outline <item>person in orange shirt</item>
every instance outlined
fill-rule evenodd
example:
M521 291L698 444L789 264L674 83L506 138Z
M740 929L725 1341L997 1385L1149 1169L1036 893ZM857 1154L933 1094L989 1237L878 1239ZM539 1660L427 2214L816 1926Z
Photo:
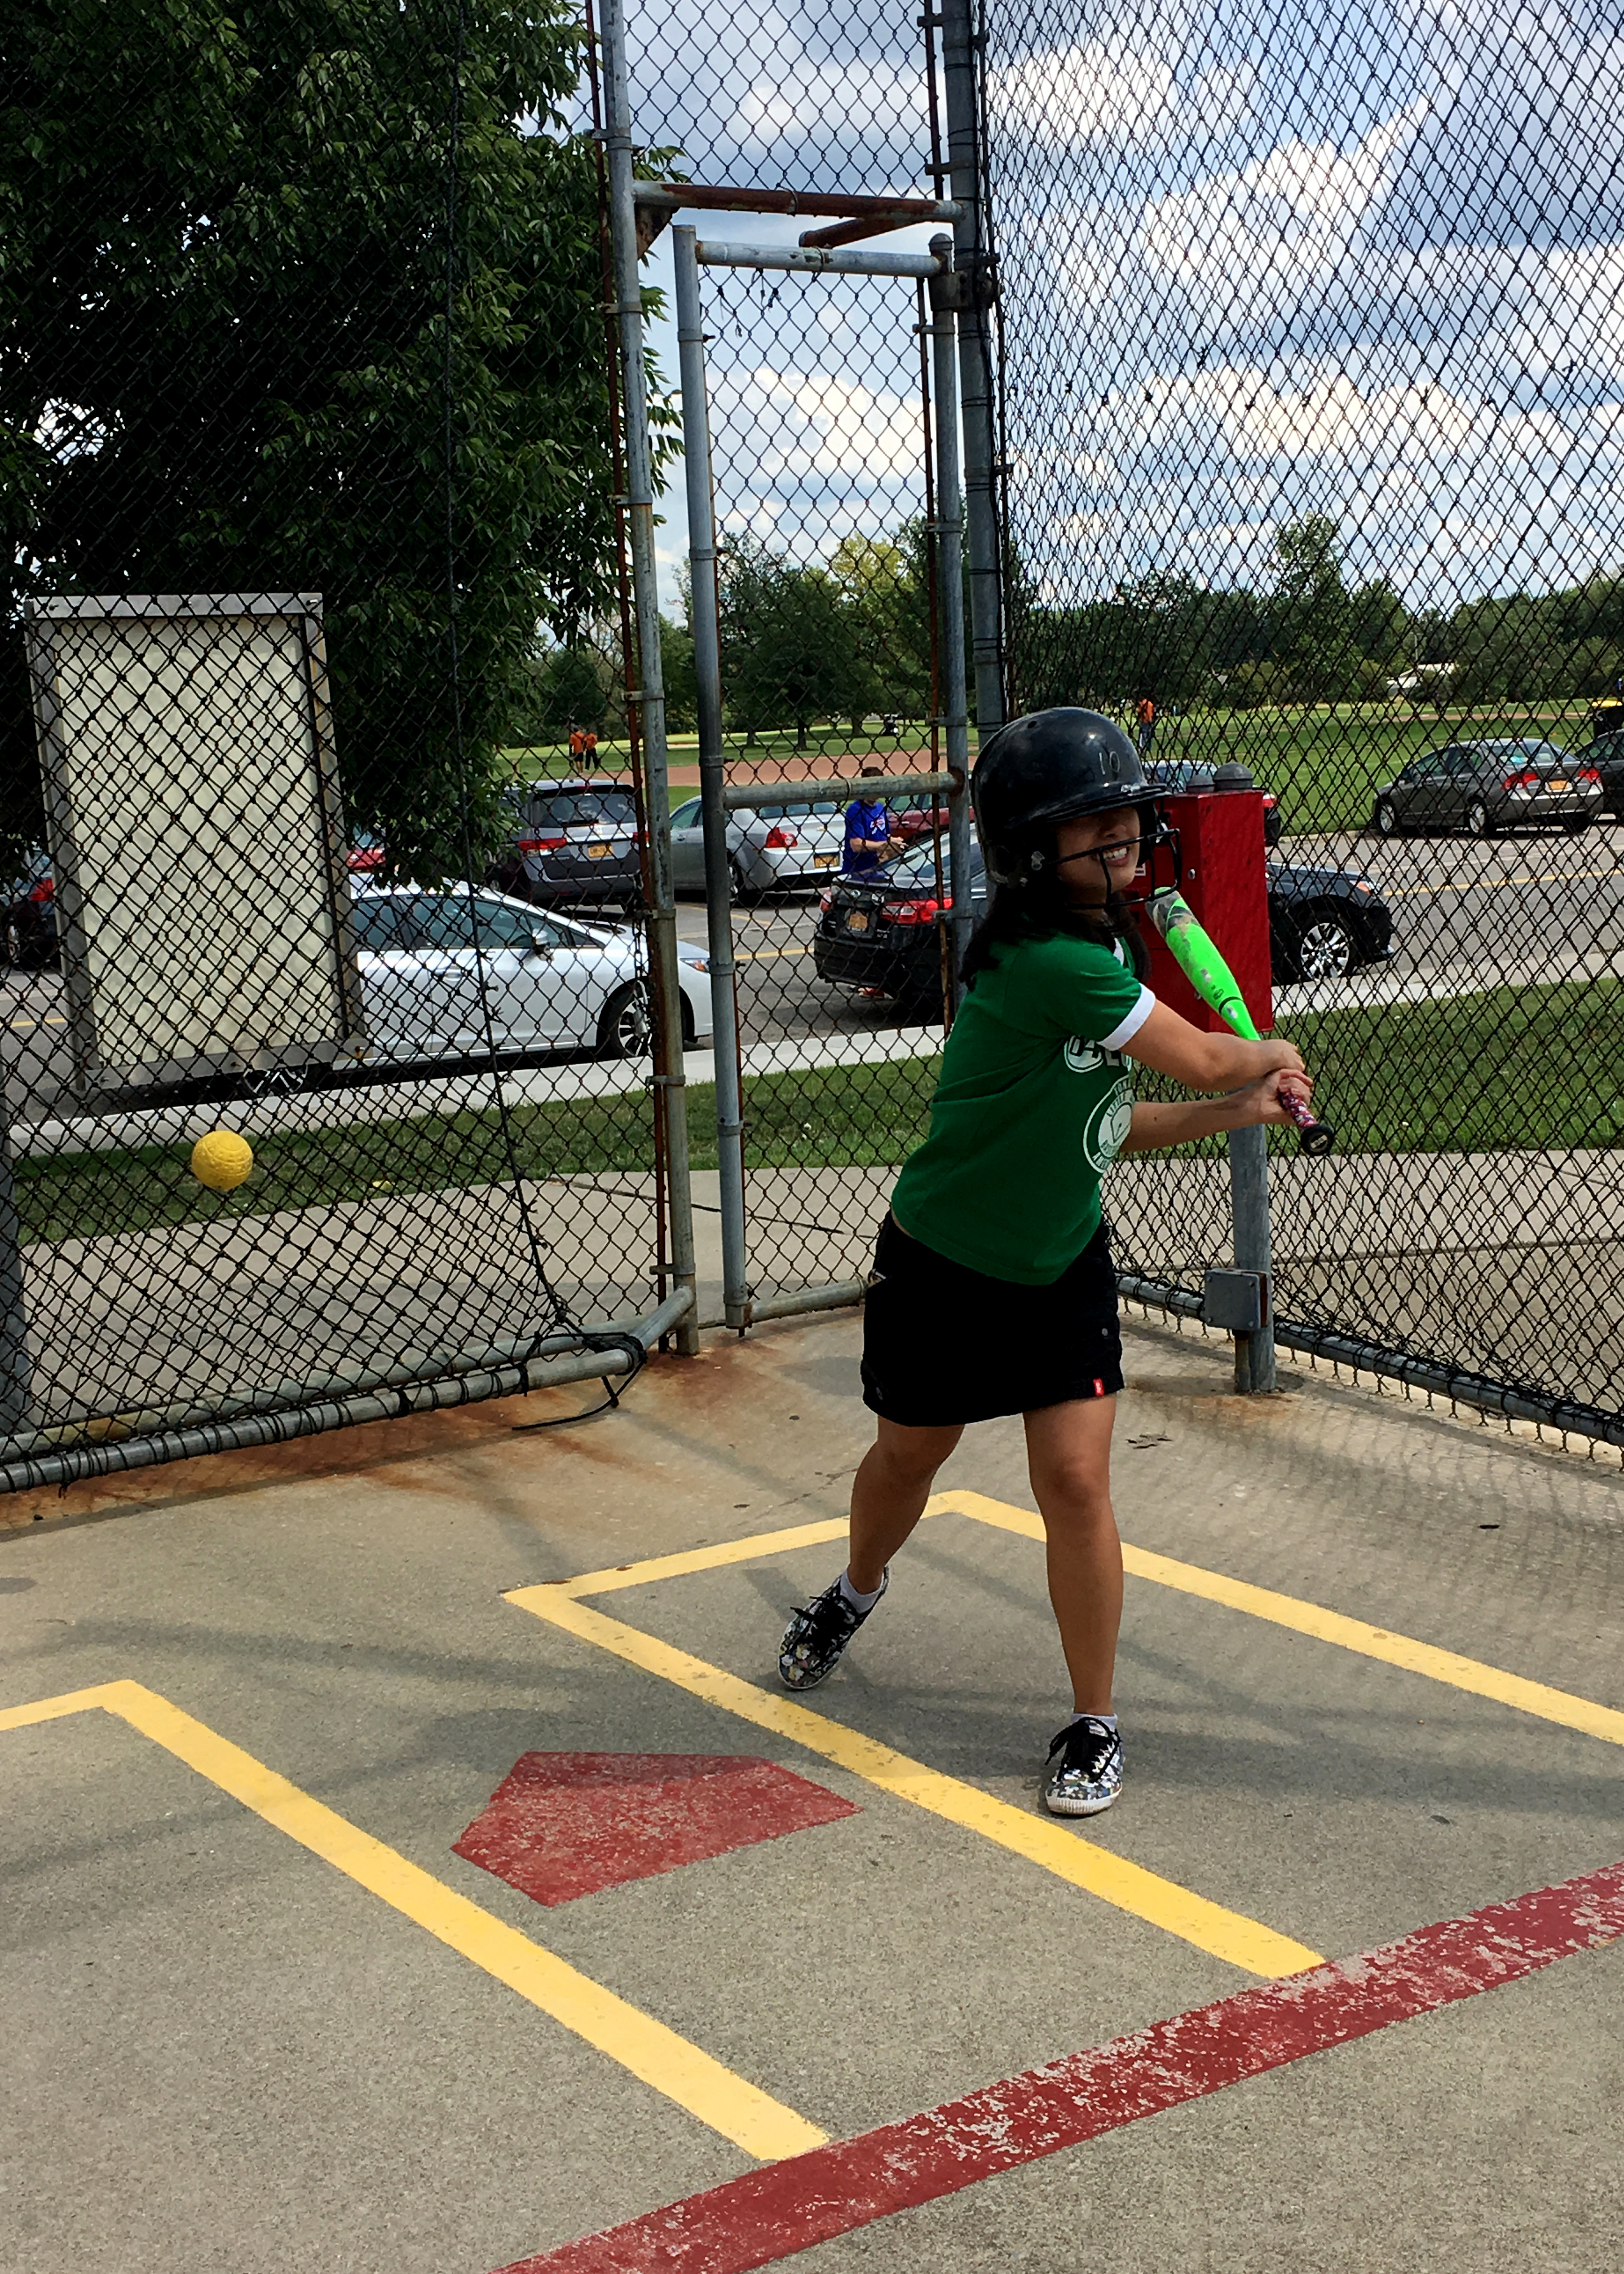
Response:
M1138 725L1137 743L1141 757L1149 757L1154 741L1156 711L1154 700L1147 692L1139 697L1136 706L1136 714Z

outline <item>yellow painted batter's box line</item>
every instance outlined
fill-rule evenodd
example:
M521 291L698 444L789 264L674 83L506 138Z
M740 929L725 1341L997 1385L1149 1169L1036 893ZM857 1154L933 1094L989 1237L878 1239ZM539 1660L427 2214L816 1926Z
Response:
M342 1873L748 2154L762 2161L782 2159L823 2143L827 2135L789 2108L310 1796L188 1713L133 1680L121 1680L0 1711L0 1733L101 1708L122 1720L293 1841Z
M1243 1969L1267 1977L1295 1973L1324 1963L1320 1953L1079 1837L1052 1817L1036 1815L910 1758L784 1696L775 1695L596 1609L572 1586L543 1585L508 1593L507 1600L723 1710L801 1746L891 1795L993 1841L1070 1883ZM802 1527L801 1545L808 1530L827 1538L826 1527Z
M1124 1568L1129 1574L1235 1610L1615 1744L1624 1745L1624 1713L1335 1611L1165 1556L1124 1544ZM1037 1541L1044 1539L1041 1519L1034 1514L973 1493L955 1492L938 1496L937 1512L958 1512Z
M1184 1593L1608 1742L1624 1746L1624 1713L1334 1610L1124 1543L1124 1562L1128 1575ZM824 1521L586 1574L556 1585L573 1597L593 1595L844 1539L848 1526L845 1518ZM931 1497L925 1516L958 1514L1041 1543L1045 1539L1041 1518L1034 1513L971 1491L951 1490Z
M583 1599L843 1540L846 1520L823 1520L510 1591L506 1600L726 1711L804 1747L883 1789L1004 1846L1071 1883L1236 1966L1268 1977L1296 1972L1321 1962L1307 1947L1086 1841L1071 1829L944 1775L784 1696L764 1690L594 1608ZM1124 1562L1131 1574L1613 1743L1624 1744L1624 1713L1336 1612L1127 1545ZM959 1514L1038 1542L1045 1537L1041 1517L970 1491L951 1491L932 1497L925 1515Z

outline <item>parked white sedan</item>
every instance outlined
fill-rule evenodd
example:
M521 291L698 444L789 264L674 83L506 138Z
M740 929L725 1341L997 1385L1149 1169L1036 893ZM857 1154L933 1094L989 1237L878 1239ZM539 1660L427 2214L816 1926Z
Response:
M648 1050L650 1028L647 980L639 968L637 936L629 930L576 922L488 890L354 887L352 898L368 1054L413 1059L475 1056L485 1050L485 1004L499 1050L590 1050L605 1058L635 1057ZM678 950L685 1045L707 1037L710 1025L708 960L701 950L683 945Z
M729 815L727 840L733 897L809 882L838 871L845 857L845 803L785 796ZM700 801L695 797L673 809L671 819L673 876L676 890L703 892L705 885L703 840Z

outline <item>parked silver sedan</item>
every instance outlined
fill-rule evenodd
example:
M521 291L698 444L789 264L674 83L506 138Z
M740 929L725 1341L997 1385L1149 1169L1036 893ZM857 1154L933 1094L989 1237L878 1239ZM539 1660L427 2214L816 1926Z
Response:
M638 1057L650 1046L650 996L634 930L572 922L487 890L358 887L351 890L368 1056L392 1059L425 1060L479 1056L485 1050L485 1007L500 1051L590 1050L605 1058ZM678 952L685 1044L705 1037L710 1028L709 963L703 951L683 943Z
M729 814L727 846L734 898L810 882L838 870L845 855L845 805L839 802L786 797ZM701 802L695 797L673 810L672 817L673 878L677 890L703 892L705 883Z
M1464 742L1418 757L1375 793L1372 826L1382 837L1462 829L1484 839L1503 829L1557 825L1573 833L1584 830L1603 810L1604 789L1598 768L1552 742L1535 738Z

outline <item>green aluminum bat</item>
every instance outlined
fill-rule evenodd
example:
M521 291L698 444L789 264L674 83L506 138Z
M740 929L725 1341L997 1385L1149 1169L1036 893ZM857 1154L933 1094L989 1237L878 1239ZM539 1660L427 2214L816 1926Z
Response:
M1178 892L1169 886L1150 894L1146 903L1147 912L1199 997L1243 1039L1261 1040L1236 979L1207 932ZM1317 1156L1328 1153L1335 1137L1331 1126L1315 1118L1310 1107L1289 1093L1280 1093L1280 1103L1297 1126L1302 1150Z

